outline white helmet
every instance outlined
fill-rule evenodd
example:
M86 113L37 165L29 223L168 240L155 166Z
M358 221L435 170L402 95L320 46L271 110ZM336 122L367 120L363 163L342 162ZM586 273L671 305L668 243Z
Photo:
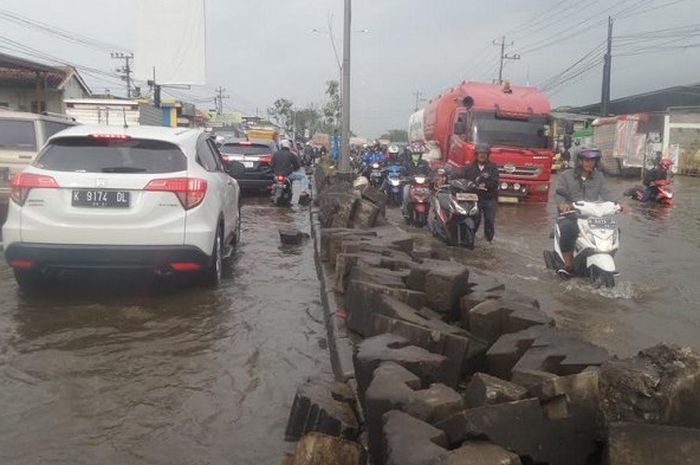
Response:
M388 147L388 152L392 154L397 154L399 153L399 149L398 146L394 145L392 145Z
M215 142L218 144L223 144L225 142L225 138L224 137L219 135L215 137Z
M282 139L280 142L280 148L284 148L289 149L291 148L291 144L289 140L287 139Z

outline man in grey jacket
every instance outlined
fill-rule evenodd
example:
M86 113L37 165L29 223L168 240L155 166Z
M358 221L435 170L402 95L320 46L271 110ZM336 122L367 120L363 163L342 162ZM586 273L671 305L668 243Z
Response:
M614 197L607 188L605 179L603 174L596 169L602 155L599 149L583 149L578 155L575 169L567 170L560 174L555 197L559 214L562 215L573 210L573 203L579 201L615 201ZM561 235L559 244L566 267L558 272L562 275L570 276L573 269L573 253L579 231L576 215L566 215L557 220Z

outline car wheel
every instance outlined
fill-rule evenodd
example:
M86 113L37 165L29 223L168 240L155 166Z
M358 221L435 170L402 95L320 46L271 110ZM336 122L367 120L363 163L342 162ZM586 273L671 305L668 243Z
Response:
M14 272L15 279L20 288L24 290L30 291L34 291L39 289L43 287L47 282L43 275L39 271L35 270L19 270L15 269Z
M211 262L204 272L203 279L205 285L211 287L215 287L221 282L223 270L223 239L221 229L218 228L212 252L212 258Z

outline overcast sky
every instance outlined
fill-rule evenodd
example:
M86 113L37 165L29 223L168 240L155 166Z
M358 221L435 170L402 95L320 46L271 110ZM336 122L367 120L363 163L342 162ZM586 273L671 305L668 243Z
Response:
M404 128L415 104L416 90L428 98L464 79L494 79L500 49L490 43L504 34L515 43L508 52L522 54L521 60L508 62L504 76L515 83L539 85L569 66L606 39L606 14L617 16L614 35L626 35L700 23L700 0L459 0L354 0L353 30L369 29L369 33L353 33L352 72L352 128L358 134L375 137L390 128ZM313 28L328 30L328 15L333 15L333 28L341 48L343 0L206 0L207 24L207 86L177 91L177 95L203 99L212 97L216 86L224 86L231 97L226 106L247 112L263 111L278 97L289 98L300 107L310 102L322 104L325 81L338 77L338 68L327 36L310 32ZM133 13L136 0L0 0L0 8L133 50ZM673 85L700 82L700 47L656 53L614 58L613 98ZM119 65L105 52L84 47L1 20L0 35L73 63L109 71ZM593 103L600 98L601 65L589 74L562 87L551 97L553 106ZM124 91L118 83L93 76L84 76L96 93L108 88L117 95ZM670 44L674 45L700 42L697 37ZM7 42L0 42L0 51L18 54L7 48ZM627 18L623 16L653 9ZM199 103L205 109L214 105Z

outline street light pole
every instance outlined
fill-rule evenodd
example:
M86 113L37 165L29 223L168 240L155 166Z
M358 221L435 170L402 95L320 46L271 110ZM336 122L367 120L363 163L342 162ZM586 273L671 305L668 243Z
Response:
M342 121L341 128L341 156L339 166L339 173L348 174L351 172L350 159L350 148L349 144L350 134L350 64L351 42L351 19L352 15L351 10L351 0L345 0L344 13L344 28L343 51L342 82L342 106L341 117Z

